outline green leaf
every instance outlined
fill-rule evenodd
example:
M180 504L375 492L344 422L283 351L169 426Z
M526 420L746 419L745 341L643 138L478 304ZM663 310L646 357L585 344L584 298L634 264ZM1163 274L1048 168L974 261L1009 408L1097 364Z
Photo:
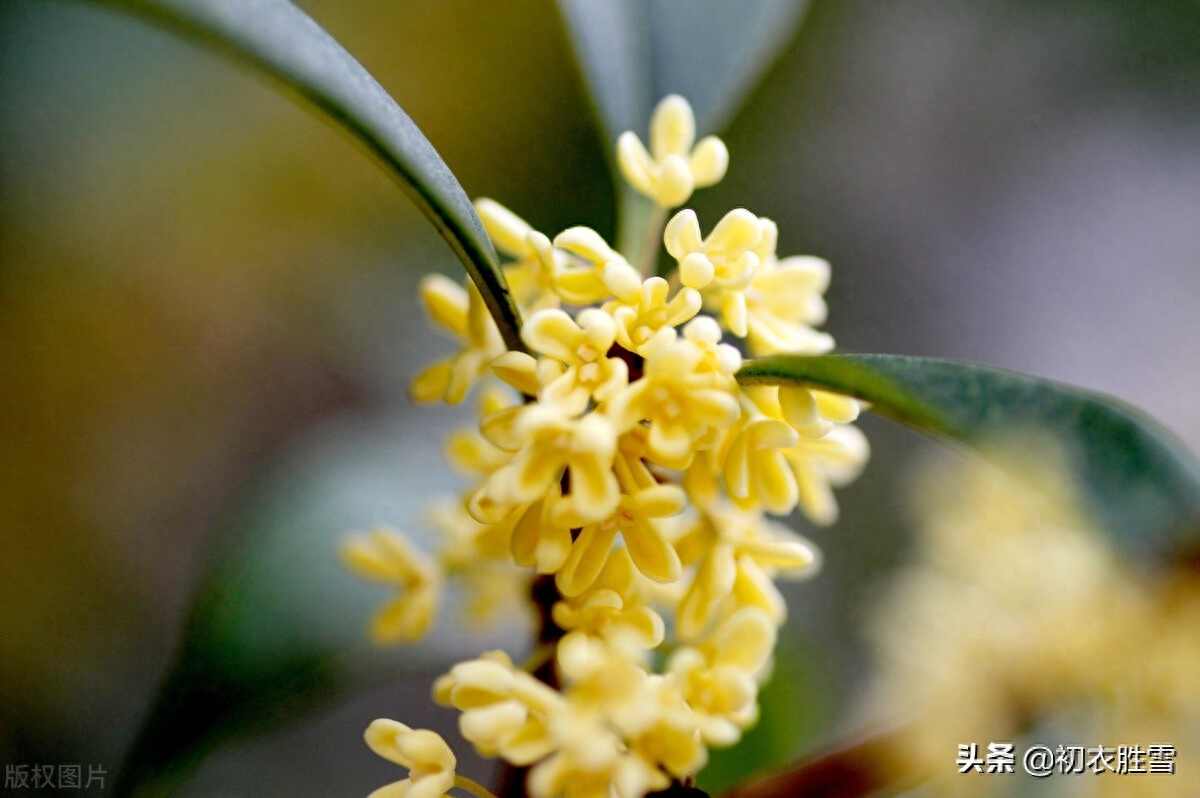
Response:
M643 135L653 106L665 95L676 92L687 98L695 111L699 130L712 132L721 128L792 35L807 6L806 0L750 0L733 4L723 0L560 0L559 5L587 85L609 141L628 129Z
M807 0L609 0L559 0L559 7L605 136L606 149L618 187L620 230L618 249L627 254L635 252L646 231L642 228L650 212L650 203L619 181L612 144L621 133L631 129L644 139L653 107L665 94L679 93L691 102L701 135L721 130L793 34L807 7Z
M972 446L987 447L1021 430L1034 429L1052 436L1062 449L1095 519L1131 548L1160 552L1200 535L1200 465L1173 436L1145 414L1110 397L1001 368L951 360L885 355L831 355L818 357L780 356L748 361L737 375L743 385L809 385L869 401L873 410L914 428L952 438Z
M450 470L439 462L439 438L425 424L406 415L401 420L349 418L324 426L293 446L224 518L220 543L209 568L201 577L182 636L180 649L119 772L115 796L168 796L207 754L226 742L273 730L330 702L405 673L436 673L454 661L512 638L511 627L484 640L461 633L451 606L431 635L419 644L381 650L367 644L367 628L373 612L395 595L393 588L362 580L340 564L339 545L347 532L386 523L397 525L430 551L433 539L420 540L425 501L454 482Z
M414 123L380 85L346 50L308 16L287 0L89 0L94 3L135 13L253 66L292 89L347 132L379 160L433 224L461 261L478 287L509 349L525 350L519 336L520 315L500 269L496 253L470 201L451 171Z

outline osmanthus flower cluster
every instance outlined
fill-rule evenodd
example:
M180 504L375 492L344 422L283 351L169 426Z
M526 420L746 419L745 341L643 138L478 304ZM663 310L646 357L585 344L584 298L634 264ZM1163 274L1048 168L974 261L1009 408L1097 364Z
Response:
M705 764L708 746L732 746L757 717L757 697L786 608L775 579L812 572L817 562L812 546L769 518L800 510L816 523L830 523L838 512L831 488L853 479L868 457L866 440L853 424L859 409L854 400L797 387L741 387L735 378L744 354L821 354L833 347L832 337L815 329L825 319L829 265L815 257L778 257L776 224L741 207L710 221L685 208L672 215L650 253L620 253L589 227L572 227L549 238L491 199L475 205L498 250L509 260L503 272L525 320L520 336L528 351L507 351L477 289L440 276L426 277L420 294L433 323L457 340L457 350L416 377L411 390L418 401L460 402L479 384L479 426L450 437L448 457L472 482L460 501L442 508L435 521L448 544L438 558L420 553L395 531L377 530L346 545L347 562L364 575L395 584L399 595L376 618L372 634L382 643L416 639L432 625L444 574L466 583L480 608L539 582L546 639L557 641L531 674L497 651L456 666L436 684L435 699L461 710L461 733L484 754L530 769L527 789L533 796L639 796L689 779ZM687 201L694 188L715 185L725 174L729 154L715 136L696 143L692 110L681 97L663 99L652 117L649 150L630 132L619 138L618 159L626 179L664 212ZM412 787L379 794L417 794L419 782L437 793L453 782L426 775L453 771L453 759L443 755L414 770ZM666 276L641 274L631 263L656 264L662 244L674 266ZM655 652L670 638L671 653L657 669Z
M1088 751L1087 780L1080 776L1075 794L1093 796L1193 796L1200 756L1200 581L1192 565L1146 574L1108 545L1084 511L1060 451L1020 435L984 461L941 465L918 488L922 525L918 559L900 572L873 622L880 671L866 704L876 713L889 713L888 726L904 721L903 733L889 736L890 764L905 772L929 775L932 795L995 795L995 774L980 768L951 766L960 747L974 743L986 757L989 743L1013 742L1020 753L1028 744L1081 745ZM1147 776L1147 748L1162 743L1174 745L1176 776ZM1116 760L1117 746L1141 747L1143 762L1121 768ZM1106 747L1108 755L1095 759L1096 747Z

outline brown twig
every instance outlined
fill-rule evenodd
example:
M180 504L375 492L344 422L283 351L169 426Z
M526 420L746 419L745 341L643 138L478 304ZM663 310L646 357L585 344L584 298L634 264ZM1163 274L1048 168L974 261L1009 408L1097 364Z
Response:
M538 632L536 641L539 647L555 646L566 632L553 620L552 613L553 606L562 598L552 575L539 575L532 581L530 594L538 616ZM522 767L506 764L502 772L501 782L497 794L498 798L523 798L526 794L525 785L529 767ZM553 655L546 658L532 671L532 675L540 681L554 688L560 687Z
M861 798L887 787L898 790L914 785L922 779L922 774L898 761L892 754L905 730L901 728L857 740L842 747L822 753L801 762L780 773L753 781L722 794L721 798Z

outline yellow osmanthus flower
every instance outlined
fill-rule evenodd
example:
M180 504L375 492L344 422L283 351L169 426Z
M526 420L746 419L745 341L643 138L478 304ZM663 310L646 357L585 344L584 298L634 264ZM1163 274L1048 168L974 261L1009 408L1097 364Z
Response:
M447 577L462 588L466 596L466 614L474 626L483 627L501 618L527 617L531 614L527 599L528 575L510 555L514 523L507 521L495 524L481 524L473 518L460 503L446 501L431 508L428 523L441 534L442 545L438 554L442 568Z
M434 697L438 703L454 707L462 712L459 725L463 736L486 756L502 756L513 764L526 765L541 759L553 751L556 745L547 727L548 720L561 712L565 705L565 699L555 690L515 667L504 651L491 651L478 659L458 664L434 684Z
M698 715L677 686L662 676L655 675L647 680L648 694L645 699L652 712L643 713L639 723L632 725L626 733L628 748L642 759L656 764L658 770L680 781L703 768L707 760L707 749L698 727Z
M569 269L560 274L558 281L559 290L566 299L574 304L585 304L603 301L611 295L628 302L635 297L640 287L640 277L637 271L624 257L609 246L600 234L590 228L580 226L571 228L559 234L554 240L554 247L576 255L584 266Z
M721 326L709 316L698 316L682 326L683 338L702 350L702 358L696 367L696 371L707 373L715 377L715 384L723 384L732 391L737 390L736 373L742 364L742 355L734 346L722 342Z
M591 588L574 598L557 603L554 607L554 621L571 634L589 634L607 639L626 637L647 649L655 648L662 642L665 628L661 617L648 605L627 607L625 598L613 590Z
M457 339L462 346L456 354L431 366L412 380L411 391L414 400L420 402L444 401L450 404L460 404L474 382L487 371L490 361L505 351L498 329L490 316L476 287L471 283L465 288L442 275L429 275L421 282L421 299L434 323Z
M783 454L784 450L797 444L799 440L798 433L781 420L756 414L743 422L726 439L728 443L724 453L725 464L723 473L726 487L731 497L754 506L760 506L775 514L784 515L791 512L799 502L799 490L795 476Z
M652 199L661 207L675 207L687 201L694 189L714 185L724 177L728 164L728 151L720 139L710 135L695 144L695 119L690 105L679 95L671 95L660 101L653 114L650 125L650 151L646 148L633 132L624 132L617 141L618 162L624 177L636 190Z
M552 484L545 498L531 504L527 509L519 508L505 523L511 526L510 547L511 558L519 567L532 568L539 574L555 574L562 568L573 546L571 525L561 520L563 503L559 486Z
M445 459L460 473L471 476L486 476L510 461L512 453L496 445L477 426L457 429L448 434L445 447ZM491 418L501 423L509 416L515 415L520 406L519 402L506 391L491 387L481 392L477 408L480 418Z
M614 541L619 534L635 566L647 578L660 583L676 581L681 573L681 565L677 554L655 520L679 514L685 506L686 498L682 489L673 485L655 485L621 494L615 512L601 521L583 524L566 560L557 574L556 580L560 591L566 596L576 596L592 585L609 559ZM575 518L567 522L572 523L579 519Z
M771 523L758 511L746 511L727 503L717 503L704 508L693 518L687 520L674 544L684 564L697 566L691 582L678 604L676 622L678 634L684 640L699 639L718 618L726 617L743 608L750 607L760 609L778 625L786 621L786 604L771 578L780 571L796 576L808 576L816 571L820 559L814 546L778 524Z
M776 223L740 208L727 212L705 236L695 211L667 212L725 175L729 156L718 138L697 139L692 111L682 97L662 100L651 119L649 150L630 132L618 140L618 163L631 186L658 205L637 204L643 251L618 253L595 229L580 225L547 236L492 199L479 199L475 209L505 262L502 269L525 322L518 332L527 351L508 351L477 290L434 275L423 282L420 295L434 323L457 339L458 351L420 374L412 385L417 400L459 402L481 382L475 428L450 435L445 455L469 484L430 519L443 540L436 563L393 533L377 532L346 544L346 560L359 573L396 585L400 595L373 622L377 642L402 642L419 638L431 625L444 572L467 591L471 619L508 616L513 596L533 597L539 644L523 669L498 650L455 666L434 685L435 700L458 709L460 731L483 754L529 770L526 789L531 798L637 798L690 781L706 762L708 745L732 745L757 718L757 699L787 607L775 579L814 573L818 558L813 546L765 517L801 508L815 522L829 523L838 511L831 489L855 477L869 455L865 439L853 425L861 407L852 399L802 387L742 388L737 379L744 352L817 354L833 348L832 337L814 328L825 320L829 265L817 258L778 258ZM411 779L384 789L392 798L456 786L474 791L438 748L437 756L403 753L416 768ZM368 734L374 748L394 754L422 734L381 720ZM673 260L671 272L647 276Z
M518 504L505 500L497 501L489 492L490 483L486 481L469 496L465 504L467 516L482 526L481 540L491 541L494 547L502 547L516 565L522 567L534 567L538 573L554 573L561 567L567 556L572 542L570 526L558 521L563 503L560 484L551 483L540 498ZM485 417L482 422L484 451L500 455L495 458L500 464L483 472L482 476L487 477L513 462L513 452L507 452L490 441L495 440L517 448L521 444L515 425L523 406L512 406Z
M574 419L558 407L539 403L523 408L516 422L515 432L523 445L511 462L491 474L484 486L484 493L498 504L516 505L531 502L547 494L553 486L559 483L565 470L571 487L566 500L577 517L584 520L597 520L607 517L620 499L617 482L611 468L616 448L616 430L605 416L595 413Z
M678 263L680 281L686 287L698 290L710 288L726 325L735 336L745 337L747 333L747 306L744 291L751 283L760 266L760 257L756 249L762 240L764 224L774 224L759 219L745 209L735 209L727 214L714 228L707 238L702 238L698 218L692 210L681 211L668 223L664 235L665 247Z
M762 230L759 219L745 209L736 209L727 213L706 238L702 236L698 218L694 211L688 209L679 212L667 225L664 232L664 241L667 250L678 263L681 284L700 291L712 284L724 289L740 289L748 286L759 268L759 259L754 250L761 240Z
M632 384L609 403L606 412L619 430L624 431L643 421L648 423L647 450L650 457L668 468L684 468L690 462L696 443L714 431L729 426L737 420L739 411L736 389L711 371L705 369L707 351L694 341L678 337L673 329L664 329L646 345L643 377Z
M668 665L668 676L677 683L680 694L693 710L699 731L706 743L726 747L738 741L742 732L756 721L758 716L757 696L759 681L769 662L776 640L776 628L772 619L759 609L742 609L731 616L701 646L681 648L673 654Z
M569 415L580 415L587 409L590 400L603 403L628 385L628 366L623 359L607 356L616 341L616 324L610 315L596 308L588 308L578 314L577 320L560 310L545 310L530 316L522 330L522 339L535 351L545 356L538 361L523 353L508 352L492 366L506 382L544 402L559 406Z
M745 304L747 345L754 355L789 354L813 355L826 353L834 347L833 337L813 328L826 320L827 308L823 295L830 281L830 264L825 260L810 256L794 256L779 260L775 254L777 231L775 224L762 219L763 238L758 247L761 263L751 282L742 292Z
M670 780L649 762L628 750L616 732L607 726L602 717L569 709L554 719L555 750L553 754L533 768L529 775L528 788L533 798L611 798L614 794L620 798L639 798L652 790L665 788Z
M584 635L645 649L653 649L662 643L665 635L665 624L660 614L646 602L646 593L639 581L639 575L626 548L620 547L612 552L599 576L587 590L573 598L565 598L553 606L552 619L569 635Z
M1195 786L1183 773L1200 765L1200 689L1195 675L1200 671L1200 583L1193 574L1138 573L1126 557L1108 547L1081 509L1060 453L1033 436L993 452L993 462L944 463L921 483L919 558L901 571L872 625L880 669L870 700L876 711L910 722L905 734L896 737L895 759L932 773L934 786L957 795L988 795L987 778L969 779L943 767L960 743L978 740L1019 740L1024 728L1053 728L1065 743L1148 745L1165 741L1177 747L1176 777L1105 772L1093 778L1085 795L1189 797Z
M623 300L606 303L603 309L612 315L617 325L617 342L627 350L644 356L646 347L654 336L662 330L677 327L692 319L699 312L702 302L699 292L689 288L681 288L669 300L670 287L667 281L660 277L650 277L642 283L639 293L628 301Z
M455 783L456 758L446 742L435 732L422 729L414 730L394 720L378 719L370 724L364 735L367 744L376 754L410 770L410 777L374 791L368 798L441 798Z
M473 203L486 231L501 253L517 259L503 267L503 273L514 298L523 311L532 311L560 306L561 300L555 289L556 281L565 264L546 236L536 231L526 222L511 211L493 200L482 198Z
M400 595L381 609L372 620L370 630L372 639L379 644L385 644L417 640L426 634L434 622L442 588L441 572L432 559L417 549L401 534L395 530L381 527L343 543L342 554L345 564L363 577L393 585Z
M813 522L828 525L837 519L838 509L831 487L846 484L857 476L869 457L867 440L858 429L848 424L835 424L821 416L822 402L835 418L856 417L858 410L853 400L836 400L826 394L800 389L761 388L742 391L743 419L725 436L718 458L724 462L722 473L729 496L747 507L762 507L773 514L784 515L799 506ZM805 434L801 435L789 421L800 425Z
M580 636L565 638L559 647L559 671L566 679L563 710L551 719L549 728L557 744L554 754L534 768L529 781L532 795L548 798L558 795L609 795L610 791L633 798L667 786L671 776L680 778L700 767L707 757L692 712L673 683L658 675L651 674L621 645Z

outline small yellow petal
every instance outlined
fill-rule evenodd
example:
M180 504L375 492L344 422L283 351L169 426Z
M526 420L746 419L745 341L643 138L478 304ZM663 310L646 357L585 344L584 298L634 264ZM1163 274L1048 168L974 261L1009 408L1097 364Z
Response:
M834 423L845 424L855 421L859 417L860 405L853 398L823 391L812 391L813 395L822 417Z
M558 309L547 309L536 312L526 320L521 332L522 339L533 349L542 354L567 362L571 362L573 350L577 347L582 334L577 323L565 312Z
M698 219L695 211L688 209L683 209L673 216L664 229L664 244L669 254L678 260L682 260L687 254L701 249L703 242Z
M718 138L714 136L707 136L699 141L693 150L689 162L690 167L696 188L704 188L714 185L722 180L726 173L729 161L729 153L724 143Z
M681 603L677 618L678 632L683 639L696 639L702 634L710 622L718 603L732 592L737 575L737 566L733 548L727 544L717 544L703 561Z
M766 450L753 453L751 457L752 469L755 475L753 490L762 504L771 513L782 515L792 512L799 500L799 490L796 477L782 453L777 450Z
M511 211L499 203L487 198L482 198L475 201L474 206L485 229L499 250L515 257L523 257L529 254L528 234L533 231L531 226Z
M678 555L670 544L653 523L645 519L638 519L630 530L623 534L626 546L635 565L643 575L655 582L662 583L674 582L679 578L682 568Z
M709 258L701 252L691 252L679 264L679 274L681 283L686 287L699 290L708 286L712 281L715 275L715 268Z
M686 159L679 155L670 155L662 162L659 184L654 196L655 202L660 206L666 208L675 207L686 202L693 192L694 185L691 171Z
M782 625L786 619L787 609L785 601L770 576L749 557L743 556L738 559L736 575L733 587L733 593L740 607L753 607L763 610L778 625Z
M373 616L370 627L371 640L378 645L393 645L399 643L416 641L425 636L431 627L436 616L438 594L433 588L424 587L411 589L405 594L386 605Z
M420 284L419 291L422 302L434 323L457 337L465 337L467 333L468 294L463 287L449 278L439 274L430 274L423 278Z
M714 665L733 667L752 674L757 671L767 662L774 648L777 636L776 628L770 617L760 610L750 608L739 611L723 623L715 635L712 644Z
M799 386L781 386L778 395L780 409L784 419L795 430L811 437L820 437L830 430L830 423L823 420L813 391Z
M695 119L689 103L681 96L672 94L662 99L656 107L652 115L650 128L651 152L656 160L661 160L670 155L684 155L691 149L695 139Z
M635 268L623 259L618 258L605 263L602 274L603 283L613 295L622 301L635 301L640 291L641 285L641 277Z
M452 771L456 766L456 759L452 751L440 735L426 729L417 729L398 736L395 741L396 750L403 758L412 763L409 767L420 770L441 770Z
M570 597L579 595L594 582L607 561L616 533L615 526L607 524L594 524L583 527L572 547L570 554L563 566L556 575L556 582L563 595Z
M737 337L745 337L747 333L747 308L745 296L741 291L732 291L724 293L721 302L721 311L726 324L730 331Z
M537 362L533 357L523 352L509 351L492 361L491 366L494 373L502 380L526 396L536 396L540 386L536 374Z
M598 520L608 515L616 505L620 491L610 463L598 458L581 458L569 466L570 490L569 500L572 508L579 518L586 520Z
M656 169L653 159L635 133L626 130L618 139L617 144L618 163L625 179L639 192L645 195L652 195L655 189L653 175Z
M606 243L601 235L592 229L581 225L567 229L554 238L554 246L580 256L596 265L601 265L613 260L620 260L621 256Z
M542 520L541 509L541 503L534 505L536 512L530 509L525 509L514 527L510 543L512 557L514 562L521 567L532 567L536 562L536 555Z
M675 485L663 484L644 489L629 499L635 511L648 517L658 518L676 515L682 511L686 503L686 497L682 489Z
M397 745L397 740L413 731L410 727L396 721L388 719L377 719L370 724L364 733L364 738L368 746L378 755L404 767L412 768L412 762L404 757Z
M445 360L436 363L427 368L415 377L410 385L410 395L414 402L421 403L429 403L441 400L446 392L451 380L451 361Z
M762 234L758 218L752 212L739 208L730 211L720 220L705 240L705 248L740 254L758 244Z

